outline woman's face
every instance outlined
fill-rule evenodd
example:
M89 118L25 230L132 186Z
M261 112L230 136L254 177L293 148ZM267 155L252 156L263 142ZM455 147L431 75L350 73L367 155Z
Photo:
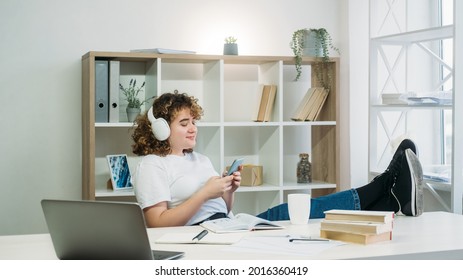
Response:
M196 143L196 136L197 132L196 121L190 113L190 109L182 109L177 115L170 125L171 132L170 136L168 140L172 151L171 154L175 155L179 155L183 156L183 150L187 149L191 149L195 147Z

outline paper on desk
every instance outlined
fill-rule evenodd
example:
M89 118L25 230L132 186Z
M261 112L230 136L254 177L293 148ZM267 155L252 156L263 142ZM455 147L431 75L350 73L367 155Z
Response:
M174 244L232 244L237 242L242 239L245 233L236 233L218 234L210 232L200 240L194 239L192 238L196 236L196 233L171 233L163 235L155 241L155 243Z
M298 242L289 242L289 239L295 237L281 236L255 236L253 237L244 237L242 240L227 247L223 250L238 252L263 253L268 254L266 253L305 256L313 256L318 254L325 250L341 245L346 244L338 241L328 241L318 242L314 241Z

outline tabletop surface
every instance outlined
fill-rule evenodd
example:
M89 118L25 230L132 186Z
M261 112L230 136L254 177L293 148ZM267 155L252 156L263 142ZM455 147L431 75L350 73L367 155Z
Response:
M345 244L324 249L313 254L300 252L304 254L282 254L275 251L265 251L248 250L241 248L236 248L232 245L188 244L159 244L154 241L166 234L173 233L190 233L194 235L203 230L198 226L159 228L149 228L148 233L152 249L163 250L184 251L185 255L183 259L200 260L257 259L261 260L270 259L317 259L321 260L334 259L378 258L383 259L439 259L443 258L458 259L463 258L463 216L456 214L444 212L427 212L418 217L396 216L394 223L393 236L392 240L367 245L351 244ZM0 236L0 259L56 259L51 239L49 234L32 234L30 235L18 235ZM320 220L309 220L308 225L292 225L287 221L279 222L286 227L280 230L256 231L243 233L245 239L272 237L279 237L288 235L295 236L301 235L305 236L318 237L319 233ZM307 250L308 246L301 246L301 250Z

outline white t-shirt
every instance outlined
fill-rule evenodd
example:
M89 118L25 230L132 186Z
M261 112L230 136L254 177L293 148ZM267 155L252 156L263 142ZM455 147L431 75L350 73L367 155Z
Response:
M176 207L182 203L203 187L208 180L213 176L219 176L219 174L215 171L211 162L206 156L195 152L189 153L184 156L169 155L162 157L155 155L150 155L144 156L138 165L133 177L132 181L134 185L136 197L138 202L142 208L153 206L160 202L167 201L169 209ZM203 204L199 211L188 221L186 225L191 225L204 220L217 213L227 213L227 208L225 202L222 198L218 198L209 200Z

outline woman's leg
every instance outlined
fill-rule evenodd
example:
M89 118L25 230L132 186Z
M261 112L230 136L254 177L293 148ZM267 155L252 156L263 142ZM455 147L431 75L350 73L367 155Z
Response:
M360 202L357 191L353 189L348 190L324 196L311 199L311 205L310 218L315 219L324 217L324 211L334 209L356 210L360 210ZM257 215L258 217L273 221L280 220L289 220L289 215L287 202L279 205L269 209L261 214Z
M406 172L408 167L404 165L404 160L406 159L405 152L407 149L411 149L416 154L416 147L413 141L406 139L404 139L396 150L390 163L384 172L376 177L368 184L357 189L363 210L374 210L393 211L397 212L399 208L397 201L393 196L391 191L397 180L400 174Z
M393 211L396 213L412 216L419 216L423 211L423 175L422 168L417 156L415 154L412 149L407 149L401 161L401 169L390 190L377 201L365 208L365 210L388 211Z
M311 199L311 209L310 218L324 218L324 211L333 209L354 210L367 210L390 211L398 212L400 208L396 198L392 193L393 186L396 189L395 183L400 174L406 174L409 166L403 163L407 161L405 153L405 149L411 149L415 154L416 150L415 144L410 139L405 139L399 146L394 155L386 171L374 178L371 182L366 185L361 187L340 192L321 197ZM288 204L284 203L269 209L257 216L269 220L289 220ZM401 189L408 187L402 185Z

